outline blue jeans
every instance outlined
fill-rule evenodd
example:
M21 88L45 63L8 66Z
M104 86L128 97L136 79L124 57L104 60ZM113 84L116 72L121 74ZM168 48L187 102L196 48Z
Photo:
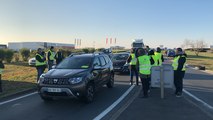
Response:
M40 77L44 72L44 67L40 66L35 68L37 69L37 80L38 81Z
M49 62L48 60L48 71L52 69L53 63L55 61L50 60Z

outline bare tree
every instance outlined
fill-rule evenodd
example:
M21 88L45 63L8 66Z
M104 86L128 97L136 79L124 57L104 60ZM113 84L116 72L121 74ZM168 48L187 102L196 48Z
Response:
M182 43L181 47L186 49L190 47L191 45L191 40L187 39L186 38L183 42L183 45Z
M194 52L195 52L195 53L197 57L202 49L203 51L203 48L207 46L207 45L204 40L197 40L195 41L191 41L190 45Z

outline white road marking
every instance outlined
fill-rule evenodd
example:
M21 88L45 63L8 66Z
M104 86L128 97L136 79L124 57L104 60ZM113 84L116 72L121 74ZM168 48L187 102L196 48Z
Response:
M39 92L35 92L25 95L12 99L2 102L0 102L0 105L6 104L10 102L11 102L24 98L38 93Z
M117 106L115 105L118 105L131 91L135 86L136 85L132 85L124 94L111 105L100 114L92 120L100 120L101 119L114 108Z
M187 90L183 89L183 92L187 94L193 98L201 103L205 106L212 110L213 110L213 107L207 103L200 99L195 96L189 92Z

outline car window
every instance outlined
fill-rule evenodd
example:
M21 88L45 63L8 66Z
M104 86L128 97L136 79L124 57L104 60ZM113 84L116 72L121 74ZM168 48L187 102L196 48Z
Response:
M101 56L100 58L99 56L101 63L102 66L106 65L106 61L105 61L104 57Z
M106 63L109 63L110 62L109 57L105 56L104 57L106 61Z
M96 57L94 60L93 65L96 66L101 66L101 64L99 58Z
M116 61L117 60L127 60L129 56L128 54L114 54L112 58L112 60Z
M92 58L90 57L70 57L65 59L55 68L58 69L88 69L91 65Z

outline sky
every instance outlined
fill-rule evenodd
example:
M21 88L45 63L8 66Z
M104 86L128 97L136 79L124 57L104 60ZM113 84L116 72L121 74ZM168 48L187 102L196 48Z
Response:
M133 39L143 39L144 44L148 45L152 48L158 47L160 45L164 45L164 47L173 48L180 47L185 39L196 40L204 40L208 46L213 45L213 0L0 0L0 44L6 44L9 42L24 42L29 41L33 42L35 41L40 42L44 41L46 42L69 43L74 44L75 39L81 39L82 43L80 47L91 47L95 46L96 48L113 46L116 45L123 46L127 48L131 48L131 43ZM116 39L116 43L106 44L106 38Z

